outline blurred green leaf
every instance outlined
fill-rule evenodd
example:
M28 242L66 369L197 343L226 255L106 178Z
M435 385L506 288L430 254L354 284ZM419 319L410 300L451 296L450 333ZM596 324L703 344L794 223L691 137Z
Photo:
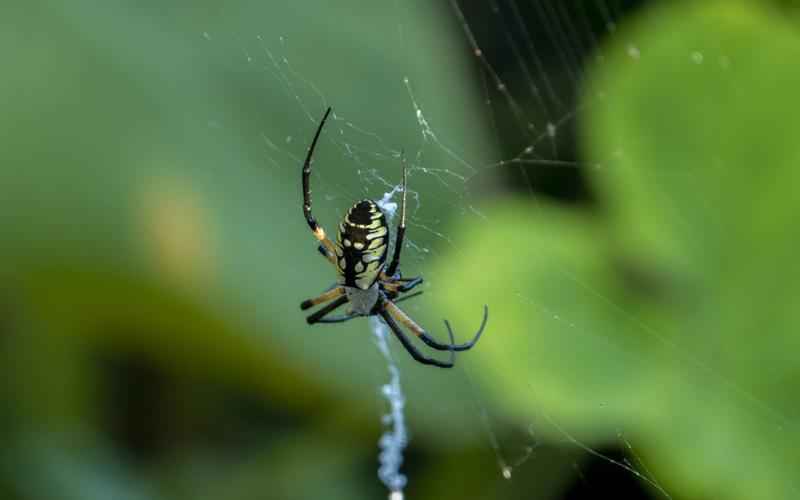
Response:
M603 51L607 58L586 90L592 108L584 128L590 158L601 159L592 176L606 213L595 219L538 204L502 204L484 212L491 224L463 229L461 239L468 250L443 265L450 280L460 279L464 285L448 294L446 305L450 310L486 300L490 303L489 329L476 352L485 365L480 379L500 403L524 420L543 411L552 425L542 424L541 432L568 433L591 444L615 439L616 428L634 435L655 479L673 496L740 499L796 497L800 409L793 381L798 380L800 274L796 265L799 162L800 116L792 109L800 82L800 39L797 28L763 5L734 2L682 2L651 9ZM463 274L465 268L492 270L487 273Z
M0 94L10 98L0 125L4 139L1 254L6 273L28 286L31 300L60 310L38 309L45 316L57 313L60 325L77 324L80 335L97 322L129 321L132 316L163 319L175 315L174 303L186 304L184 312L167 326L173 334L187 333L181 343L212 337L220 345L256 345L311 370L309 375L346 400L373 403L385 369L364 320L341 326L308 328L298 302L323 291L335 278L335 272L320 258L302 217L299 163L325 105L332 104L336 113L320 144L315 179L315 211L329 229L361 192L363 182L336 137L346 125L340 116L376 130L375 135L354 133L353 138L396 137L396 143L370 147L397 149L418 142L416 116L403 79L407 76L430 118L469 145L466 152L491 150L469 117L469 87L460 84L467 61L455 59L427 4L416 9L334 5L253 5L247 2L197 5L189 12L176 6L77 3L11 11L17 26L2 35L16 48L9 61L12 77L0 81ZM427 397L448 401L450 380L439 378L425 386ZM433 176L413 175L413 189L434 193L442 188ZM438 405L423 418L450 424L463 419ZM181 352L161 349L163 330L144 340L179 363ZM436 248L438 239L428 231L411 236L421 246ZM274 156L264 139L287 142L287 154ZM264 363L258 384L279 380ZM442 207L441 216L454 209L431 194L430 207ZM399 184L400 158L385 158L381 163L396 169ZM404 26L403 34L388 36L381 26ZM336 20L308 30L311 18ZM148 289L157 293L143 306L139 294ZM376 185L368 195L379 198L388 186ZM228 357L234 370L244 352ZM399 64L413 52L414 66ZM324 80L325 96L313 87ZM49 36L28 38L38 29ZM292 78L290 90L279 75ZM412 259L405 270L417 273Z
M49 443L56 449L88 446L114 454L102 427L103 374L93 357L105 349L134 352L154 361L170 376L200 373L275 400L290 411L299 410L342 424L361 445L336 450L345 462L365 449L374 457L382 405L378 389L388 376L366 321L331 327L308 327L297 304L321 292L335 279L335 271L321 259L301 213L300 163L324 107L332 104L335 113L319 145L314 178L315 212L329 230L348 206L363 196L378 198L400 180L400 159L388 153L418 146L420 126L412 100L425 106L426 118L463 147L465 157L482 158L492 150L469 103L471 87L463 85L468 53L439 23L440 11L426 1L393 6L352 3L196 2L192 4L75 1L29 3L4 9L1 34L5 78L0 79L2 155L0 174L0 272L4 292L20 302L27 321L9 344L8 389L14 424L35 434L57 432L70 438ZM404 373L416 434L454 443L481 438L468 430L476 418L464 409L467 383L454 387L455 374L429 378L430 370L415 366ZM429 193L426 209L445 219L455 208L438 194L450 189L431 175L412 175L413 189ZM445 243L430 231L410 235L419 246L436 250ZM75 468L76 495L98 475ZM50 470L45 460L25 462L33 478ZM407 273L422 272L423 255L406 262ZM340 475L339 469L322 467L317 477ZM362 177L361 172L379 166L382 177ZM433 164L445 152L431 151L425 158ZM319 460L332 456L320 448ZM312 468L315 457L303 456Z

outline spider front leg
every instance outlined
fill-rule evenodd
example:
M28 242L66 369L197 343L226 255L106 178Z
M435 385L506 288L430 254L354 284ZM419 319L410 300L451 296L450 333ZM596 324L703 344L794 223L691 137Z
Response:
M404 156L402 157L403 171L403 180L402 189L401 208L400 221L397 230L395 241L393 257L389 265L385 274L392 278L393 278L397 270L403 243L404 235L406 228L406 206L407 184L407 167Z
M303 301L300 305L301 310L306 310L316 305L330 301L326 306L310 315L306 319L309 324L313 324L319 322L328 322L323 320L324 316L333 311L342 305L349 302L344 288L340 286L336 286L317 297Z
M320 244L318 247L318 250L321 255L330 261L333 262L333 255L329 254L324 244Z
M322 248L326 251L322 253L332 264L336 265L336 246L326 235L325 231L317 222L312 213L312 204L310 182L311 167L313 160L313 153L324 125L331 111L330 106L326 111L317 129L309 149L303 165L302 172L303 206L303 210L304 216L313 234L320 242Z
M403 333L398 325L385 308L381 307L379 313L383 319L413 359L423 364L435 366L442 368L450 368L454 366L455 356L454 350L450 349L450 356L448 361L443 361L428 357L419 352L410 341ZM450 338L451 344L455 342L451 332L450 331ZM390 301L384 301L385 304L390 304Z
M310 299L304 300L300 305L301 310L306 310L318 304L332 300L345 295L346 293L344 288L340 286L334 286L334 287L326 291L320 295L314 298Z
M313 324L321 321L324 316L336 309L349 301L344 288L340 286L336 286L314 298L305 300L300 305L301 310L306 310L314 306L322 303L329 302L326 306L308 316L306 319L309 324Z
M464 351L473 347L482 334L488 319L488 306L484 306L484 316L480 327L478 331L471 341L463 344L454 344L452 328L447 320L444 320L449 336L451 339L451 344L443 344L430 337L424 329L415 322L403 311L391 301L385 301L385 310L398 321L413 332L427 345L434 349L442 351Z
M326 322L323 317L325 316L339 307L349 302L346 296L342 296L340 297L314 313L308 316L306 320L308 324L313 324L319 322Z

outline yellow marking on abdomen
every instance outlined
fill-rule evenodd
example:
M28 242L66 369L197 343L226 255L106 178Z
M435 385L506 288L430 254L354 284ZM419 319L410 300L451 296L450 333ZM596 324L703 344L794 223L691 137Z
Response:
M387 234L387 230L386 226L382 226L380 227L374 231L367 234L366 237L367 240L371 240L377 238L385 236Z

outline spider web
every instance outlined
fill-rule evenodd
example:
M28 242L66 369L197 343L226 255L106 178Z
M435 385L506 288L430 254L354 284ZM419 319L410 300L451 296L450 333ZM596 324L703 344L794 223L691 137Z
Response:
M410 69L415 54L407 54L408 62L390 70L394 98L406 104L400 115L386 117L404 136L382 124L359 119L358 111L340 107L326 88L326 77L298 62L301 54L288 36L255 35L255 41L238 37L243 63L262 73L266 86L280 89L285 99L294 103L295 117L284 135L266 134L261 137L269 170L299 170L309 140L325 106L335 107L317 151L313 179L314 211L331 229L353 202L366 196L384 204L398 202L401 156L406 156L410 169L407 243L403 256L404 269L424 269L430 259L461 251L450 236L450 220L437 214L454 212L463 217L491 223L478 207L480 199L502 192L517 191L531 195L552 197L565 203L591 203L582 180L586 168L603 168L601 163L577 159L574 124L583 111L575 101L588 58L599 58L599 40L613 35L624 12L618 2L600 1L567 9L562 2L535 2L525 7L513 2L463 6L452 0L442 19L450 21L456 34L455 55L471 53L477 93L484 103L483 115L494 142L470 149L459 142L459 133L441 125L438 116L442 103L431 100ZM498 436L492 409L471 381L468 367L458 378L469 387L470 407L489 453L494 454L498 477L508 481L536 459L544 446L538 436L540 426L549 426L561 434L561 444L578 451L572 459L576 477L587 482L583 469L587 456L596 458L651 486L658 496L670 498L636 453L621 429L613 446L622 451L614 456L585 444L543 412L515 437ZM398 19L384 29L403 40L411 29L402 16L408 7L397 1L393 9ZM436 287L445 285L426 273L425 294L436 294ZM557 312L538 305L540 312L562 321ZM417 315L425 305L406 306ZM428 177L424 190L418 188L420 177ZM510 291L510 300L529 300ZM333 163L338 169L334 172L324 166Z
M588 169L614 168L607 159L581 158L576 145L576 124L592 101L578 104L576 97L585 78L587 63L603 64L602 42L616 36L618 24L643 3L602 0L575 3L543 0L523 4L514 0L469 3L453 0L441 11L443 50L464 63L475 80L464 83L480 105L466 115L474 119L454 126L443 118L449 105L435 94L429 76L419 72L416 61L426 56L412 51L409 39L416 36L418 20L412 16L413 5L396 0L377 28L407 48L396 63L375 71L381 75L347 75L352 84L348 89L303 59L309 45L286 34L240 33L234 37L239 50L233 66L260 74L265 87L290 104L292 115L273 117L278 124L260 136L266 172L297 174L312 134L327 105L335 108L318 147L312 179L315 213L331 234L352 202L367 197L386 204L399 202L402 156L410 165L407 243L401 263L406 272L426 276L423 288L428 298L447 285L428 267L432 260L463 252L452 237L453 220L466 220L479 225L494 222L481 211L481 201L511 192L592 210L595 203L584 179ZM435 382L403 373L408 413L429 406L445 415L468 409L488 452L497 465L497 477L508 482L521 472L536 470L535 462L548 459L551 446L568 450L576 482L592 492L597 485L589 471L598 461L622 473L633 483L644 484L643 497L672 498L670 493L653 474L625 429L618 429L617 439L601 448L588 444L544 411L531 417L529 425L512 436L499 434L498 413L473 381L468 352L458 358L462 368L441 383L459 387L467 401L462 408L436 408L420 388ZM532 309L570 327L592 328L510 288L503 299L529 304ZM437 324L438 316L423 299L403 306L423 323ZM464 129L478 129L486 139L473 144L462 142ZM705 366L704 361L671 345L687 363ZM361 110L367 107L387 108L380 122ZM325 55L338 62L351 55L331 51ZM635 43L628 44L630 58L641 57ZM475 316L460 323L475 322L481 305L474 304ZM207 41L214 44L217 34L205 33ZM640 330L648 336L659 336L642 325ZM539 435L546 434L559 436L556 443ZM566 281L573 270L562 269Z

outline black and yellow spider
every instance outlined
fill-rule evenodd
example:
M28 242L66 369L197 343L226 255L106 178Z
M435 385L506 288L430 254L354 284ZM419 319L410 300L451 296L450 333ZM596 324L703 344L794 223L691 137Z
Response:
M448 321L444 320L450 339L450 344L439 343L394 303L419 295L422 291L401 297L405 293L409 292L423 281L422 277L402 278L398 270L399 261L406 225L406 203L407 169L403 161L403 180L400 219L394 246L394 253L389 266L385 268L387 248L390 237L386 217L378 205L371 200L362 200L352 206L339 227L336 244L327 238L325 232L312 215L311 202L310 177L313 151L332 108L328 108L319 124L308 151L302 170L303 208L305 218L314 235L321 243L319 250L337 269L340 279L326 292L315 298L303 301L300 306L302 311L327 301L329 303L306 318L309 324L341 322L363 316L380 315L412 357L418 362L444 368L453 367L455 351L468 350L476 343L483 331L488 318L488 307L484 305L484 313L481 326L471 342L455 345L453 333ZM402 324L433 349L450 352L449 361L442 361L428 357L419 352L400 328L398 323ZM328 314L349 301L351 310L345 315L325 318Z

